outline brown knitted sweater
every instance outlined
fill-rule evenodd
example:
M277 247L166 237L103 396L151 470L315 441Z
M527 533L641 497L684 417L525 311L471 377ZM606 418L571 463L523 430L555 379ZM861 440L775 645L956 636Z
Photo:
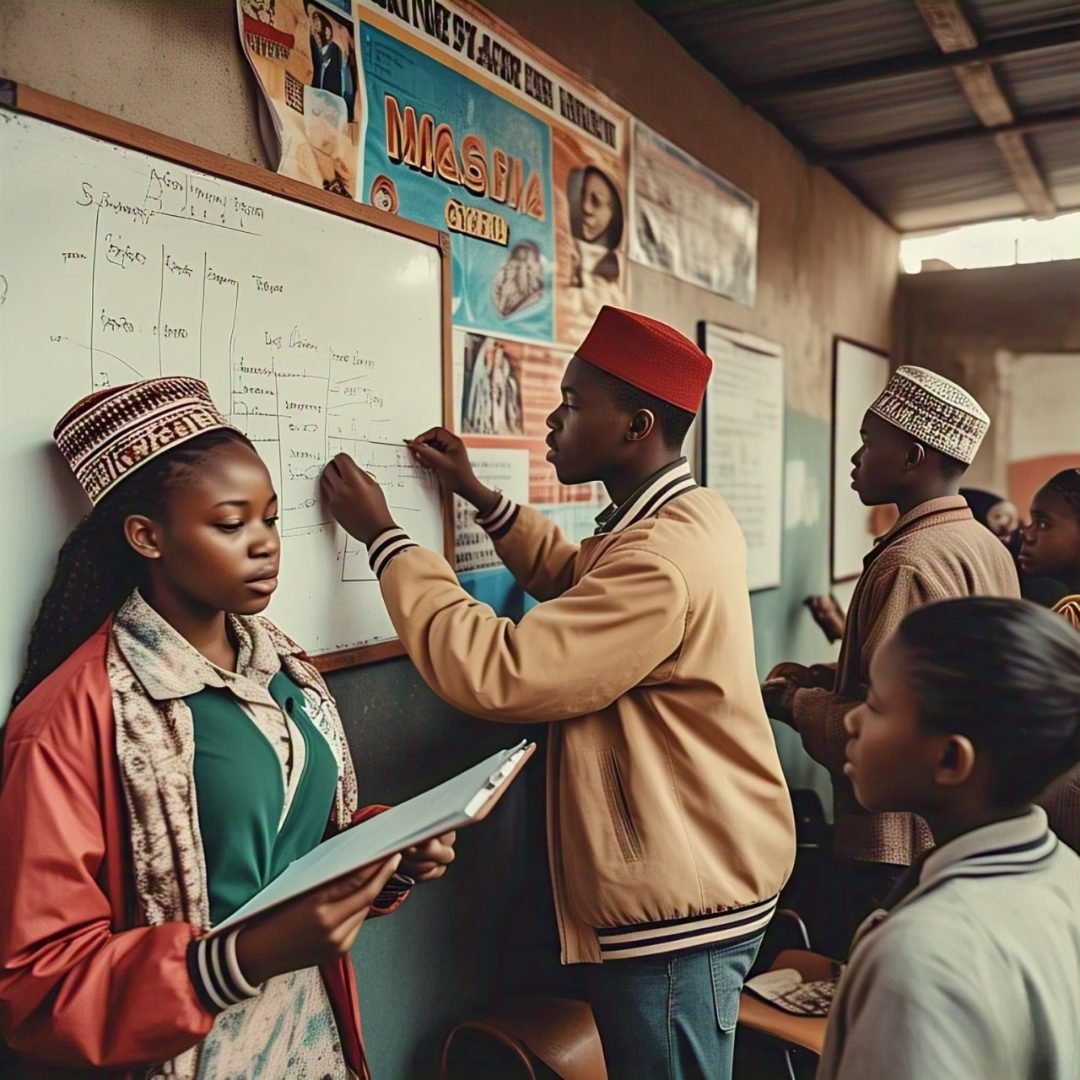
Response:
M974 519L962 496L950 496L929 501L904 514L867 556L851 602L833 690L798 689L792 697L792 716L808 754L831 771L834 789L835 851L840 857L905 866L934 844L928 827L920 817L903 813L870 814L857 805L850 783L842 774L846 736L842 717L865 698L872 655L910 611L933 601L975 595L1020 596L1015 564L1001 541Z

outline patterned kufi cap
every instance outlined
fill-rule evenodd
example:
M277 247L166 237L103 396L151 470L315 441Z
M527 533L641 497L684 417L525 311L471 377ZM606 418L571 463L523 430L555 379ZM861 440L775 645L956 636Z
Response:
M902 366L893 373L884 390L870 408L871 412L930 447L965 464L971 463L990 424L990 419L974 398L960 386L936 373L918 366Z
M216 407L204 382L191 377L169 376L100 390L84 398L72 407L56 425L53 435L58 447L94 505L127 476L159 455L207 431L235 427Z

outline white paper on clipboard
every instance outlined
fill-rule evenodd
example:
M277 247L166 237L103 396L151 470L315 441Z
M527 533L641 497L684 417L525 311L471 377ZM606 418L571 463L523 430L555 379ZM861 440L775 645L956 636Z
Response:
M523 743L499 752L441 784L351 828L326 841L293 863L265 888L212 930L210 937L341 876L380 861L415 844L455 829L460 829L485 818L535 749L535 743Z

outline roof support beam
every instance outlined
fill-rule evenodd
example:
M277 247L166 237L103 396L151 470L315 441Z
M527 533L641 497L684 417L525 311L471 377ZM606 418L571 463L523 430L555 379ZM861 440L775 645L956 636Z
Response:
M989 63L981 62L955 68L954 73L961 88L976 115L985 127L996 130L994 139L1016 187L1034 216L1042 219L1054 217L1057 209L1049 190L1032 157L1021 132L999 130L1015 124L1015 117ZM943 53L954 54L978 48L979 42L957 0L914 0L932 35Z
M953 144L977 138L997 138L1010 135L1019 135L1056 126L1080 123L1080 107L1030 115L1012 123L992 128L977 126L953 129L941 132L882 143L854 147L845 150L827 151L809 155L810 163L830 167L911 150L915 150Z
M945 54L940 52L909 54L794 76L782 79L742 84L732 87L740 99L753 106L796 94L856 86L931 72L959 68L972 63L992 63L1023 54L1080 44L1080 22L1068 26L1003 37L984 45L979 45Z

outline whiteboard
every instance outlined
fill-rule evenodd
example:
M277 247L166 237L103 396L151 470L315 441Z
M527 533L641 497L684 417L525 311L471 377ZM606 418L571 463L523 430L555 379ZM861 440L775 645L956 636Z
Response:
M739 524L747 544L749 590L753 591L777 587L781 584L783 513L784 420L783 354L780 346L758 337L704 321L700 328L702 348L714 363L706 395L702 427L704 484L723 496Z
M0 565L5 607L0 640L0 701L8 701L21 669L26 640L61 542L89 506L51 441L52 427L69 406L92 390L165 374L186 374L205 379L217 404L255 444L272 476L281 505L282 575L267 614L315 657L390 642L396 637L362 547L335 526L318 497L318 478L328 457L345 449L384 484L397 521L422 545L445 551L444 511L434 481L411 461L400 440L444 421L443 264L437 232L431 244L24 115L0 109L0 416L6 505L19 522L3 531Z
M890 366L888 356L838 336L834 341L832 454L831 576L833 582L854 579L862 573L864 558L880 529L872 509L863 505L851 486L851 458L860 445L860 431L864 414L884 388L889 376Z

